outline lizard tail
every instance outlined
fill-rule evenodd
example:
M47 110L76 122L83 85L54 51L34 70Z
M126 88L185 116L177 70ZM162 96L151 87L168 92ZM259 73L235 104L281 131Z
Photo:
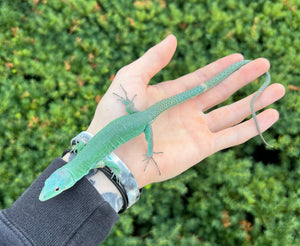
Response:
M261 139L265 145L271 148L273 148L273 146L267 143L263 136L261 131L260 130L259 125L257 120L255 111L254 107L254 103L257 98L264 90L270 83L271 79L270 75L267 71L265 74L265 81L262 86L261 86L257 92L253 97L250 103L251 110L252 116L254 120L255 124L256 127L258 132Z
M146 110L152 115L153 119L154 119L163 112L194 97L199 95L204 92L208 90L219 83L234 72L246 64L250 62L250 60L242 60L230 66L221 72L211 79L202 84L199 85L191 89L170 97L162 100L151 106Z
M242 60L230 66L221 72L211 79L202 84L199 85L191 89L170 97L162 100L155 104L149 107L146 111L152 115L152 119L154 120L163 112L175 106L203 93L219 83L230 75L237 70L251 61L252 60ZM251 111L256 127L261 139L268 147L274 147L266 142L260 130L256 115L254 108L254 103L257 98L262 92L270 83L271 79L270 75L267 71L265 74L265 81L256 94L255 94L250 103Z

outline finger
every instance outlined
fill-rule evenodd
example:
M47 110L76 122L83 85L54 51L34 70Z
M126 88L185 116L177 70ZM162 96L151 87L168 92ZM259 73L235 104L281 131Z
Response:
M231 65L239 61L243 60L243 56L240 54L234 54L224 57L201 68L193 72L171 81L163 82L154 86L160 86L158 87L164 91L163 95L167 97L172 96L175 94L191 89L201 84L210 79Z
M237 125L220 131L214 134L215 136L215 151L217 151L230 147L244 143L258 134L257 130L255 126L253 118ZM279 114L276 110L272 109L268 109L263 112L257 115L258 123L262 132L263 132L273 125L279 118Z
M153 76L168 64L172 57L176 49L177 43L176 37L173 35L169 35L163 40L159 43L151 48L141 57L135 61L128 65L122 68L119 73L123 74L121 79L126 80L126 76L131 77L129 78L137 77L145 84L147 84Z
M250 102L253 97L255 93L249 96L230 105L222 107L212 111L206 115L206 121L211 132L216 132L237 124L242 121L251 114ZM264 90L262 94L258 97L254 104L255 111L259 110L267 106L280 99L284 95L285 91L284 87L280 84L272 84Z
M232 94L250 82L254 80L262 75L267 72L270 66L269 61L263 58L259 58L249 63L242 67L238 70L230 75L217 85L209 90L200 97L198 98L198 102L202 110L204 111L215 106L229 98Z

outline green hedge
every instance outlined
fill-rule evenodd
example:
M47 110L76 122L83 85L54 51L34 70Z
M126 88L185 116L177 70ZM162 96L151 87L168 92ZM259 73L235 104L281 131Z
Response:
M176 179L159 184L152 185L144 190L141 201L123 215L104 245L279 245L300 245L300 162L299 158L300 144L300 68L300 2L296 0L276 0L272 1L234 0L225 1L217 0L150 0L140 1L118 0L34 0L30 1L14 0L2 0L0 4L0 161L0 208L9 207L52 160L68 147L69 139L88 126L98 101L105 92L118 69L139 57L144 51L162 39L170 32L178 37L178 49L171 63L153 79L153 83L183 75L228 54L239 52L249 59L267 57L272 64L271 73L273 81L282 83L286 86L287 96L273 106L279 110L282 119L265 134L267 140L276 146L274 150L266 150L258 137L240 146L215 154ZM260 85L253 83L237 93L225 103L230 103L255 91Z

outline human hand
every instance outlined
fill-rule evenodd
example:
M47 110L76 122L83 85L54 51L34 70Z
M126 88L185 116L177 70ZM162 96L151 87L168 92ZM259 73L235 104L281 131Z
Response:
M147 151L147 143L143 134L122 145L114 151L117 155L130 169L140 188L150 183L163 181L174 177L188 169L210 155L220 150L243 143L258 134L253 119L242 122L250 113L250 102L252 95L230 105L219 108L205 114L205 112L225 100L238 90L266 72L269 68L269 62L265 59L260 58L253 61L232 74L218 85L200 95L162 113L152 125L153 129L154 152L162 152L162 154L154 154L154 158L160 167L161 176L153 163L149 163L145 172L144 155ZM114 119L126 114L124 106L113 93L123 95L120 83L125 88L130 99L137 93L134 103L137 109L141 111L161 100L192 88L206 81L237 61L243 60L243 56L239 54L234 54L223 58L191 73L171 81L162 82L158 84L149 86L148 83L153 76L168 64L174 53L177 45L176 38L170 34L166 39L150 49L140 58L120 70L106 93L98 105L93 119L87 130L94 135ZM284 87L280 84L272 84L259 96L255 103L255 110L264 108L282 97L285 92ZM278 112L273 109L267 109L257 116L260 129L264 131L274 124L279 118Z

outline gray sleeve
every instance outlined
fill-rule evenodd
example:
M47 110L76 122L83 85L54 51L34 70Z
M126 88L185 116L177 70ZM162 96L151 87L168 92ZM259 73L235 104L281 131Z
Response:
M112 208L100 195L87 179L84 178L78 182L71 188L60 195L44 202L40 202L38 198L46 178L55 170L66 164L62 159L56 158L52 163L41 175L23 194L11 207L0 212L0 245L61 245L99 245L108 235L112 227L120 217Z

